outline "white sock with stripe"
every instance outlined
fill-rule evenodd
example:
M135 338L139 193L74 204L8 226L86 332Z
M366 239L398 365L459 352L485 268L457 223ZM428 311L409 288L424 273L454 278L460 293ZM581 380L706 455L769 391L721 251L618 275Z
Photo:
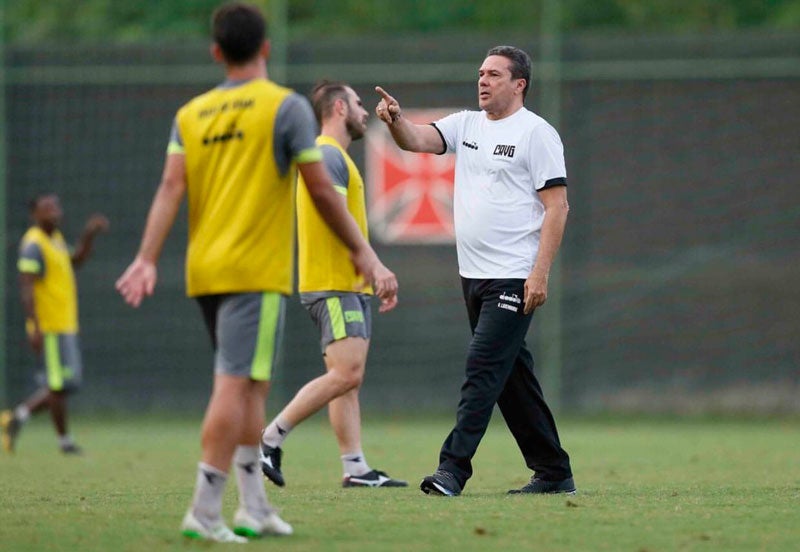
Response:
M222 499L228 475L224 472L201 461L198 465L195 491L192 503L192 510L194 515L201 523L212 524L221 520Z
M30 417L30 410L25 404L21 404L15 408L14 413L14 417L21 423L26 422Z
M252 515L264 516L272 510L266 496L263 477L259 465L259 449L257 445L250 446L238 445L234 457L234 463L238 489L240 506Z
M265 428L262 434L262 442L267 445L275 448L280 447L287 436L293 427L284 420L280 414Z
M371 469L366 462L365 457L362 451L357 451L359 452L345 454L341 456L344 474L354 476L361 476L371 471Z

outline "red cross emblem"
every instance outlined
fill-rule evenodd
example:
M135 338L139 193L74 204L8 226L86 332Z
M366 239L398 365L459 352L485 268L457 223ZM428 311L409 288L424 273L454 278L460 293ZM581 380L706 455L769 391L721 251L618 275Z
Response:
M453 155L422 154L403 151L397 147L384 123L374 120L366 134L366 166L368 197L368 216L371 228L371 236L387 243L445 243L454 241L453 214L453 187L455 160ZM422 110L403 110L403 116L418 124L426 124L437 120L454 111Z

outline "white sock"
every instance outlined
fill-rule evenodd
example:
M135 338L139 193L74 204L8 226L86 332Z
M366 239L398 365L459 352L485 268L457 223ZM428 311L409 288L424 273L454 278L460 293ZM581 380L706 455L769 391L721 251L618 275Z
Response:
M192 508L194 516L202 523L213 523L221 520L221 516L222 500L227 477L226 473L207 464L200 462L198 466L195 491L192 503Z
M69 446L74 445L71 435L67 434L58 437L59 444L61 448L63 448Z
M361 476L371 471L371 469L366 462L365 457L362 451L359 451L355 453L349 453L341 456L344 473L353 476Z
M292 428L279 414L264 430L261 438L263 443L271 447L280 447Z
M259 449L257 445L250 446L238 445L234 457L234 469L236 474L240 506L251 514L266 514L272 511L265 492L264 483L259 464Z
M30 410L25 404L21 404L15 408L14 413L14 417L21 423L26 422L30 417Z

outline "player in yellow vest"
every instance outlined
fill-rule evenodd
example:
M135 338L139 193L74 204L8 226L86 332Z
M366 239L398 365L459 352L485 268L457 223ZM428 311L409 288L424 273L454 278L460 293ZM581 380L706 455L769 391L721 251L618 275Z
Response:
M34 225L26 231L20 243L18 266L21 296L26 318L26 330L30 346L41 360L42 370L38 378L41 388L14 409L0 413L3 446L6 451L13 452L20 429L31 415L45 409L49 409L58 437L61 451L66 454L80 454L81 450L74 442L67 429L67 395L79 388L82 377L82 362L78 335L79 327L76 283L73 268L81 265L91 254L95 235L108 229L108 221L103 215L95 214L88 219L74 252L70 251L59 228L62 217L62 210L58 196L52 193L44 193L32 199L29 206Z
M371 333L370 289L349 262L347 249L322 220L301 178L297 191L298 204L299 288L302 302L320 331L322 352L327 372L307 383L262 433L262 469L269 479L281 487L285 482L281 470L282 444L289 432L301 422L328 404L331 424L338 440L343 468L343 487L406 487L408 482L393 479L384 472L370 468L361 449L359 391L363 379ZM364 237L368 237L367 219L363 180L357 167L346 151L352 142L364 136L368 115L360 98L350 86L337 82L322 82L312 91L312 103L322 134L315 140L323 153L323 162L333 178L334 186Z
M396 303L397 284L395 276L380 261L342 205L321 162L321 153L314 143L315 123L309 103L301 96L268 80L266 61L269 50L265 20L257 7L236 2L223 4L212 16L212 56L225 67L226 79L222 85L189 101L177 112L160 185L152 204L137 257L117 282L117 290L134 308L153 292L157 278L156 263L185 193L188 197L189 229L186 262L187 294L199 301L216 352L213 389L201 431L202 456L197 471L194 497L181 525L184 536L221 542L237 542L266 533L289 535L293 530L269 505L258 469L259 441L271 376L282 331L284 296L291 292L293 269L293 220L295 212L295 169L299 169L319 210L349 250L356 269L371 283L387 309ZM240 499L231 532L221 514L223 491L233 462Z

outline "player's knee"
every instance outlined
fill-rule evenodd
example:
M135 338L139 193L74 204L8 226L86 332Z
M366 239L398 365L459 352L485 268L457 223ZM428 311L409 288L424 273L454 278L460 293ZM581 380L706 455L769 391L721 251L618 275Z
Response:
M337 388L342 394L356 388L360 387L363 380L363 375L364 371L362 367L354 364L355 365L344 366L340 367L332 371L336 383Z

